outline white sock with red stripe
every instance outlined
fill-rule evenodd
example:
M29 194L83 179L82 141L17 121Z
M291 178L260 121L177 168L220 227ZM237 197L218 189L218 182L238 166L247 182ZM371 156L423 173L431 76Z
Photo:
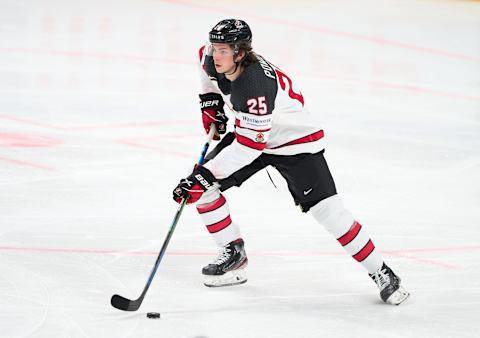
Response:
M214 240L219 247L222 247L235 240L241 237L238 225L231 220L228 204L225 198L218 189L210 189L202 195L202 197L196 204L197 209L203 221Z
M320 202L310 209L313 217L327 229L339 242L348 253L371 273L375 272L383 265L383 259L374 245L366 231L359 223L355 221L353 217L350 213L343 205L339 195L335 195Z

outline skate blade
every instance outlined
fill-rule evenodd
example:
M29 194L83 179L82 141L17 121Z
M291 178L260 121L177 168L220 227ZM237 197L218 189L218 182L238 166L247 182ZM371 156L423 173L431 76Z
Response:
M410 295L411 294L407 291L401 286L385 301L388 303L394 305L398 305L400 304L407 299Z
M229 271L223 275L215 276L204 275L204 285L208 287L220 287L236 285L246 283L247 281L244 269L236 269L238 270Z

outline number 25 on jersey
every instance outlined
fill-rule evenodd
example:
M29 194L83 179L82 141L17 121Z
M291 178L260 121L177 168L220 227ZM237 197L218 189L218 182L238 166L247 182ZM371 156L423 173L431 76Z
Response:
M265 96L261 96L256 98L252 98L247 101L247 105L249 109L249 113L262 115L267 113L268 111L267 106L265 100Z

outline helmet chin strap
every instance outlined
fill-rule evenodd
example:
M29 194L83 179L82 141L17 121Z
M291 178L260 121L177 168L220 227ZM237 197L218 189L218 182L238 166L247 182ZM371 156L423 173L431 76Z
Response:
M234 61L235 65L235 69L230 73L226 73L225 71L225 75L233 75L237 70L241 60L240 61ZM237 49L234 53L233 61L234 60L236 60L235 59L238 55L238 51Z

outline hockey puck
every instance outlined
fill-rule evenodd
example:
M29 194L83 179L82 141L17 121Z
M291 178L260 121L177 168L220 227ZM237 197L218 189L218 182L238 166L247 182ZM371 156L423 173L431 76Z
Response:
M148 318L153 319L159 319L160 317L160 313L154 312L148 312L147 315Z

